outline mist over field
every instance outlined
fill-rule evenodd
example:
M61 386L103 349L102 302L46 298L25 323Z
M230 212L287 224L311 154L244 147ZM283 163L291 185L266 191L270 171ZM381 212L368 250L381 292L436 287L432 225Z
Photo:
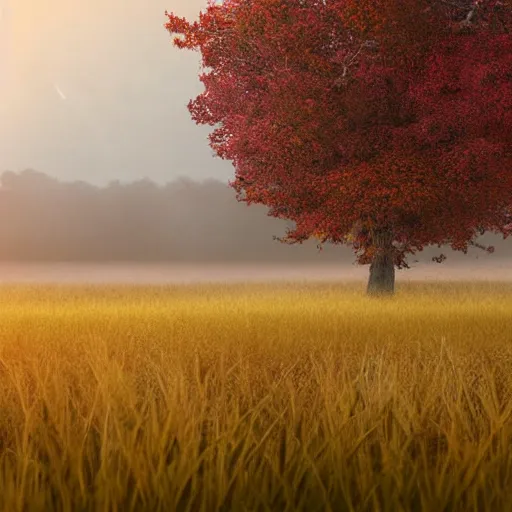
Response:
M325 244L320 252L317 239L289 246L274 240L274 236L284 236L291 223L268 216L266 207L237 202L235 192L225 183L213 179L201 181L178 179L161 186L147 179L126 183L112 182L106 186L94 186L84 181L61 181L37 171L27 170L20 173L4 172L0 177L0 282L97 282L150 283L288 280L366 280L369 266L354 265L355 255L349 247ZM446 247L429 247L408 259L411 268L397 271L397 281L445 279L507 280L511 278L512 241L487 232L476 241L494 245L496 250L493 254L471 247L466 255ZM442 253L449 258L439 265L431 258Z
M248 263L197 263L193 264L175 263L116 263L0 263L0 283L50 283L141 284L162 284L264 282L295 281L299 282L320 281L332 283L350 281L366 282L368 277L368 267L334 263L318 264ZM407 270L397 271L397 282L420 281L512 281L512 264L508 261L501 261L490 264L485 262L469 264L453 263L420 263Z

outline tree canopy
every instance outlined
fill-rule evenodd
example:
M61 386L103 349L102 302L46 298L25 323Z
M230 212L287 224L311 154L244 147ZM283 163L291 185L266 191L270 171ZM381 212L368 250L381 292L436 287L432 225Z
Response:
M406 257L432 244L445 244L465 252L479 234L490 231L508 236L512 231L512 7L510 0L225 0L221 5L210 1L198 21L190 22L171 13L166 24L176 47L201 51L203 68L200 78L206 90L187 105L196 123L214 126L209 143L219 157L233 161L236 175L232 184L239 200L268 205L270 215L293 220L296 226L282 241L296 244L316 235L324 242L349 244L355 249L359 264L369 263L384 250L391 251L392 262L397 268L407 267Z

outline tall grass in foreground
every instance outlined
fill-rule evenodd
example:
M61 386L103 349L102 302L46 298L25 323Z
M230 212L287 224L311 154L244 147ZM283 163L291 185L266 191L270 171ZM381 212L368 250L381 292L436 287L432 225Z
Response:
M368 299L361 284L231 285L139 287L131 286L5 286L0 289L0 510L5 511L246 511L512 511L512 285L493 283L401 284L394 299Z

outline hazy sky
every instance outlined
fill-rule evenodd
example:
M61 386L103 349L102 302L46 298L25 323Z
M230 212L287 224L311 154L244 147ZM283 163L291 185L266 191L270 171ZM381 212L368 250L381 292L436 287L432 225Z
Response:
M180 175L198 179L213 177L226 181L235 173L231 163L213 157L206 138L211 128L194 125L185 104L203 90L198 78L200 57L198 53L175 49L164 27L166 10L194 19L208 3L203 0L0 0L0 171L31 168L65 180L82 179L100 185L116 179L130 181L147 176L157 182L171 181Z

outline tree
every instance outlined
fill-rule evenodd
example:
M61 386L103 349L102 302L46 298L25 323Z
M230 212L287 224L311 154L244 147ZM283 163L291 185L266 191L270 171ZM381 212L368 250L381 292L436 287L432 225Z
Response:
M470 244L492 252L494 248L477 245L474 238L488 230L507 237L512 231L512 10L511 1L477 0L226 0L218 6L212 0L194 23L170 13L166 25L177 48L199 50L202 55L204 92L187 105L195 123L214 126L209 143L219 157L233 161L236 179L230 183L240 201L268 205L270 215L291 220L296 224L280 242L298 244L310 238L353 246L359 264L370 264L368 294L393 294L396 268L408 268L406 256L422 250L426 246L447 244L466 253Z

